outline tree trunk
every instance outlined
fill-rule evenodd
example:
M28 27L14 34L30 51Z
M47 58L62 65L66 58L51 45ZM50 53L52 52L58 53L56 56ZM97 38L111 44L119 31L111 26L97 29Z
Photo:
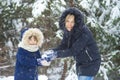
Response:
M64 60L64 64L63 71L62 75L61 80L65 80L67 69L67 60Z

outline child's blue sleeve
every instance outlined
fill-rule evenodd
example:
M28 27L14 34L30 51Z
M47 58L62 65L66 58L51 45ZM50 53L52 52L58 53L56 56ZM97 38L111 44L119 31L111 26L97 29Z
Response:
M28 66L43 66L40 64L38 64L37 59L33 57L30 57L18 54L17 56L17 60L23 65Z

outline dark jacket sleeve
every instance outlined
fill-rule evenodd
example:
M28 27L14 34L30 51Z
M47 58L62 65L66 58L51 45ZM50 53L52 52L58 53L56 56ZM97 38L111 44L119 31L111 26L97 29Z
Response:
M89 38L89 36L88 35L84 33L85 34L80 35L82 36L80 37L73 43L72 47L68 49L62 50L57 51L58 58L67 57L71 56L75 56L79 54L80 54L80 53L85 47Z

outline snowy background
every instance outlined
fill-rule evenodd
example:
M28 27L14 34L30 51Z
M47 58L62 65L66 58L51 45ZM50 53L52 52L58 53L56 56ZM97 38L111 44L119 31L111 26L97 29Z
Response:
M0 76L0 80L14 80L14 77L12 76L4 77L6 76ZM38 79L39 77L39 80L48 80L48 77L45 75L39 75Z
M120 80L120 0L4 0L0 0L0 80L13 80L14 69L15 61L15 57L17 49L17 45L19 41L20 30L25 27L36 27L42 30L45 36L45 39L43 47L42 46L41 51L57 46L60 41L62 38L62 32L63 31L59 30L58 21L61 14L65 9L70 7L72 6L76 7L81 10L81 11L84 15L85 19L85 23L86 23L93 33L96 40L101 53L102 59L102 61L100 69L98 74L95 78L95 80ZM75 73L75 63L73 59L74 58L66 58L64 59L59 59L55 61L53 61L51 65L49 67L39 68L39 72L40 74L39 79L45 80L49 79L50 80L77 80L77 77Z

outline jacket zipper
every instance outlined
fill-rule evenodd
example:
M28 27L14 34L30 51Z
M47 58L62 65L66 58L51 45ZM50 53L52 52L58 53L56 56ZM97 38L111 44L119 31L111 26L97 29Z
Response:
M92 58L89 54L87 50L86 49L86 53L90 60L92 61L93 59Z
M71 35L68 39L68 49L70 47L70 43Z
M69 49L70 38L68 40L68 47Z
M34 80L37 80L37 75L36 77L37 73L37 65L34 67L36 67L35 70L36 68L35 72L34 77L35 75ZM37 59L36 55L35 54L34 52L33 55L34 53L34 58Z

